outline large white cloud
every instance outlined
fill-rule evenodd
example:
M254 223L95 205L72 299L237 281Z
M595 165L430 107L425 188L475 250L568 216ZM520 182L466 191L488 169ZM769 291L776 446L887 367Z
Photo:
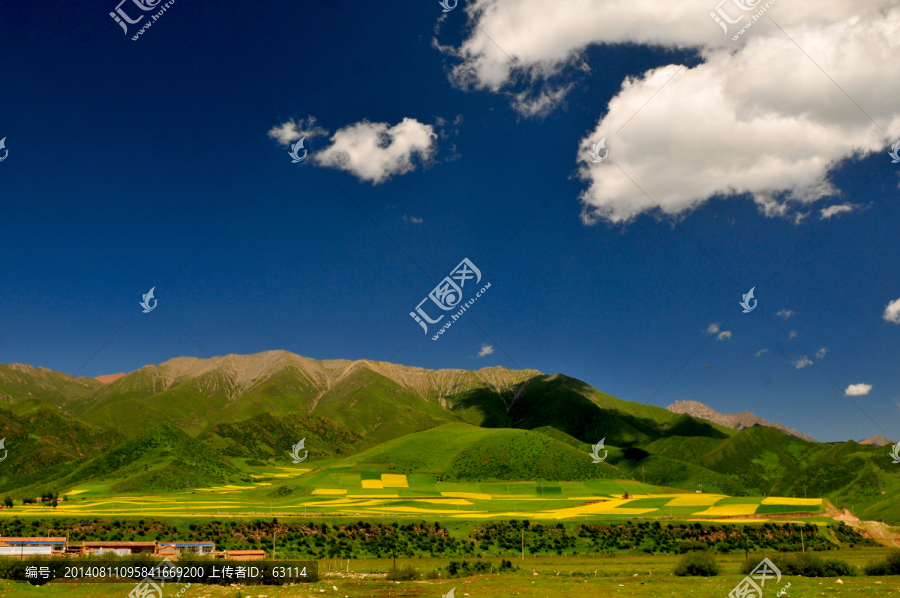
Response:
M737 25L731 26L727 37L709 15L717 6L714 0L677 2L617 0L559 0L550 5L538 0L476 0L466 8L473 26L469 37L454 51L461 60L451 76L460 85L509 93L524 115L544 114L572 83L552 83L563 67L577 63L583 50L590 44L634 43L696 49L705 62L691 69L674 63L626 80L592 133L583 138L578 151L579 175L585 180L583 220L589 223L601 219L623 223L658 206L667 214L681 214L716 196L750 194L768 216L790 216L799 221L810 209L810 203L839 193L828 181L828 174L838 161L882 150L888 139L900 135L900 105L896 102L900 73L893 63L900 50L900 6L886 0L789 0L779 0L737 41L731 41ZM604 136L610 153L607 161L594 165L587 151ZM540 92L531 103L521 85ZM728 1L722 9L733 16L740 12ZM848 210L835 208L822 214L826 218ZM848 99L838 85L860 105Z
M427 125L410 118L406 118L393 127L386 123L375 123L364 121L339 129L331 138L331 145L312 156L313 161L319 165L344 170L353 174L362 180L371 182L376 185L385 181L394 175L409 173L416 168L416 162L427 163L435 154L437 136L432 125Z

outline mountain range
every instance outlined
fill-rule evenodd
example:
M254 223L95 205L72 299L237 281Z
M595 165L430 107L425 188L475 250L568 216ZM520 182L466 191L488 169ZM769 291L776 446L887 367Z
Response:
M117 493L163 491L180 488L188 475L195 486L251 481L249 462L288 463L287 450L302 437L313 459L338 460L358 455L413 472L456 480L597 478L640 479L660 487L720 492L732 495L824 496L853 501L858 515L900 521L900 507L888 499L900 486L887 451L874 443L819 443L794 430L750 414L722 415L697 402L678 402L667 409L616 398L570 376L493 367L476 370L432 370L367 360L314 360L283 351L202 359L181 356L104 382L20 364L0 365L0 437L5 438L10 457L0 466L0 492L26 495L53 487L59 493L89 481ZM426 431L431 446L444 446L439 457L407 458L418 450L411 434ZM603 438L610 453L602 468L588 468L590 447ZM521 455L513 468L502 455Z

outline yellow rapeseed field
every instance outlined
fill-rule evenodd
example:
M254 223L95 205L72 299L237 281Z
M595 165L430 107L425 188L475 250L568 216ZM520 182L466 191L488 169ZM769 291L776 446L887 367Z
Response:
M441 496L450 497L460 498L464 498L476 500L491 500L491 495L487 494L474 493L460 492L440 492Z
M816 506L821 504L822 499L818 498L805 499L801 498L779 497L767 497L762 502L762 504L769 505L793 505Z
M686 494L677 496L667 503L666 506L709 506L713 505L719 500L726 497L725 495L711 494Z
M728 516L747 515L754 514L758 507L758 505L750 504L739 504L735 505L729 505L713 506L701 512L694 513L695 516Z
M384 488L407 488L408 486L406 475L398 474L381 474L381 480Z

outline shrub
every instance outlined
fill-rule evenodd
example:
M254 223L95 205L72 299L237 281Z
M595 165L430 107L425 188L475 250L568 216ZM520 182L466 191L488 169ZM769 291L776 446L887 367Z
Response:
M808 553L794 553L774 556L769 558L784 575L797 575L807 577L831 577L852 576L856 574L855 569L842 559L822 559L815 555ZM741 572L748 574L759 564L745 561Z
M391 581L406 581L417 580L420 576L417 570L413 567L409 565L406 565L399 568L392 568L388 570L387 579Z
M680 542L679 549L681 553L687 553L693 551L706 551L708 547L706 543L694 540L685 540Z
M715 559L712 555L704 551L694 550L685 554L678 562L673 572L676 576L717 576L720 570L719 566Z
M870 562L864 569L866 575L874 576L889 575L900 575L900 551L892 551L884 560Z

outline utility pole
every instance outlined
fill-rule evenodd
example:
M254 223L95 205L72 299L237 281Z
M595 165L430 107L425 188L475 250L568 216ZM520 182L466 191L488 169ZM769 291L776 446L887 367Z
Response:
M277 532L273 529L273 552L272 559L276 561L276 541L275 537Z
M521 531L522 536L522 553L521 560L524 561L524 527Z
M803 530L801 527L801 538L802 552L805 552L805 546Z

